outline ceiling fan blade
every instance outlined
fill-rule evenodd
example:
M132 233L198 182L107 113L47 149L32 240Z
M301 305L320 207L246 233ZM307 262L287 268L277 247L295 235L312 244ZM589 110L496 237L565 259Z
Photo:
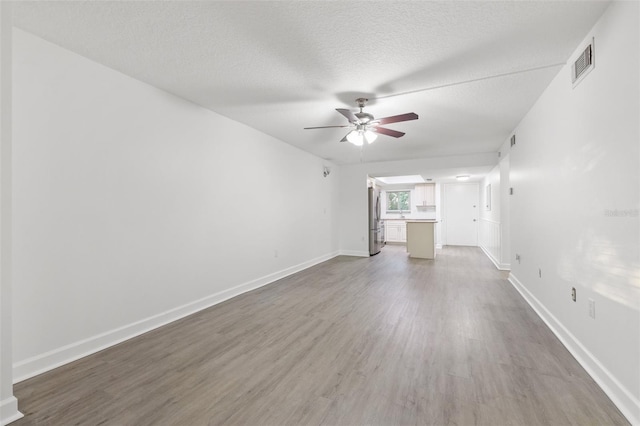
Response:
M340 141L341 142L348 142L347 136L348 134L344 136Z
M355 122L358 120L356 116L353 113L353 112L348 109L346 109L336 108L336 112L337 111L347 118L347 119L351 124L351 122Z
M369 129L375 132L385 135L397 138L401 137L405 135L405 133L385 128L377 127L370 127Z
M349 125L336 125L334 126L325 126L311 127L307 127L303 129L315 129L332 128L342 128L349 127Z
M374 120L380 124L387 124L406 121L418 119L418 115L412 112L413 113L409 113L393 116L378 119Z

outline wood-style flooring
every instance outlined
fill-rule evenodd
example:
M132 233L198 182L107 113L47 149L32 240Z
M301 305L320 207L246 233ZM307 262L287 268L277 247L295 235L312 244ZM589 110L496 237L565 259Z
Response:
M508 282L504 272L497 271L478 247L445 247L435 260L408 259L403 246L387 246L374 258L338 257L262 288L240 296L146 334L16 385L14 390L25 417L14 425L425 425L429 424L484 425L582 425L629 424L617 409Z

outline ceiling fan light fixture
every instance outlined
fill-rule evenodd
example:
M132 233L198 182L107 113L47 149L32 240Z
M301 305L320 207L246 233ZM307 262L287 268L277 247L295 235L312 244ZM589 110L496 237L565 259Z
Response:
M370 144L376 140L379 134L396 138L403 137L405 133L378 126L381 125L418 119L418 115L414 113L408 113L376 119L372 114L364 112L363 109L367 101L367 98L357 98L356 101L361 111L355 113L348 109L342 108L335 109L348 120L348 125L337 125L310 127L305 127L304 129L344 128L348 127L352 129L340 142L349 142L357 146L363 146L365 143Z
M364 137L366 140L368 144L370 144L374 142L377 138L377 134L374 132L370 130L366 130L364 133Z
M365 131L364 126L358 126L358 128L353 130L348 134L347 133L346 139L351 143L357 146L362 146L365 141L368 145L372 143L377 139L377 134L367 128Z
M364 138L362 132L357 130L352 130L346 137L349 142L357 146L362 146L364 141Z

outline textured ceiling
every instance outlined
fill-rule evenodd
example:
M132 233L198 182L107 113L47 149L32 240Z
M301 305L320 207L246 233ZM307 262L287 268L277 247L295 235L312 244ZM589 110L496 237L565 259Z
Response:
M495 151L547 86L601 14L609 2L569 1L512 2L296 1L173 1L153 2L121 1L59 2L18 2L14 7L14 25L93 60L196 103L326 159L344 164ZM346 129L303 130L303 127L347 124L335 108L355 108L355 98L363 95L373 98L365 110L379 117L415 111L421 119L385 126L408 133L399 139L382 136L362 151L349 143L339 143ZM540 69L397 96L393 95L501 74L507 74L534 68Z

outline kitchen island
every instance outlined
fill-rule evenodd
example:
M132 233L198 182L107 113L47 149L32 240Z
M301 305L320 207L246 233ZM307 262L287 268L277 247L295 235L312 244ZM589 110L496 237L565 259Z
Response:
M406 220L407 251L410 257L414 258L435 259L436 253L435 220Z

